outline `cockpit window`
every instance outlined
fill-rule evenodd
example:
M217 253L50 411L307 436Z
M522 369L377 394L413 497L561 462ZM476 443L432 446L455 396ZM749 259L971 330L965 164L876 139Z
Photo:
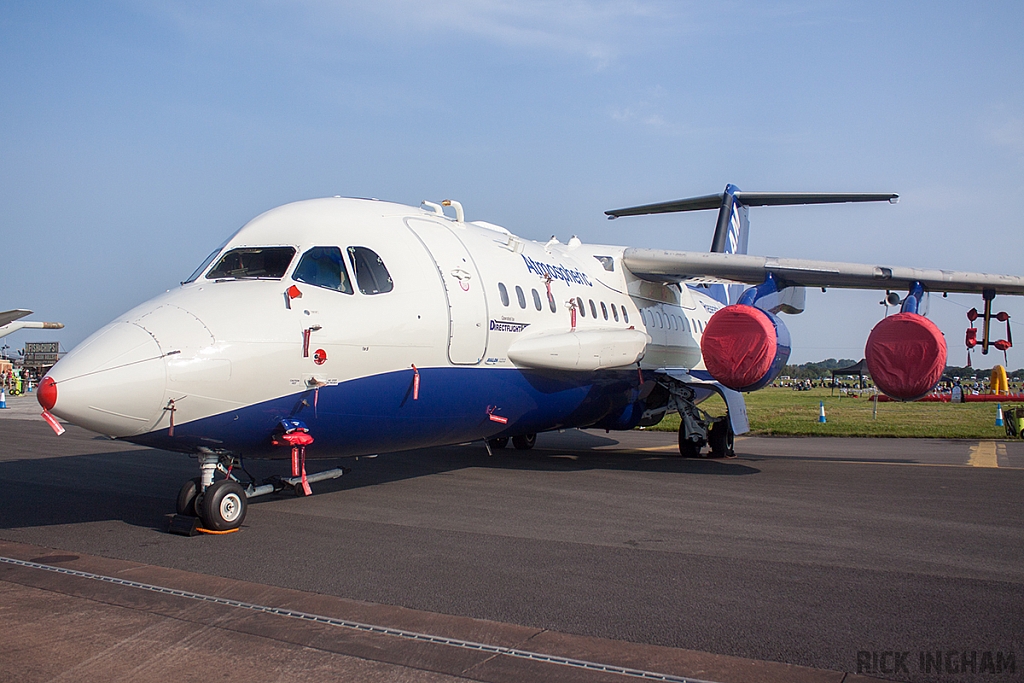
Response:
M364 247L355 247L349 246L348 251L349 257L355 276L358 288L364 294L370 295L389 292L393 290L393 283L388 271L380 257L373 251Z
M314 247L303 254L292 276L294 280L342 292L348 294L353 294L353 290L344 264L341 250L337 247Z
M214 268L206 275L206 279L281 279L284 275L296 252L292 247L247 247L234 249L227 251Z
M222 247L218 247L206 257L202 263L186 280L181 282L182 285L190 283L196 280L214 260L220 252Z

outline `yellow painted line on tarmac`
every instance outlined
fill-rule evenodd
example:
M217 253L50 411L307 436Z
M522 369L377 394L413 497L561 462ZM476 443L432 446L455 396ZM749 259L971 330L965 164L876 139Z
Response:
M853 460L834 458L817 458L809 457L788 457L786 459L820 463L883 465L887 466L912 467L955 468L968 469L972 468L970 464L908 462L897 462L881 460ZM755 462L765 459L771 459L777 456L756 456L739 454L735 460ZM1024 470L1024 467L998 467L1003 470Z
M986 467L993 468L998 467L997 448L996 442L992 441L981 441L976 445L971 447L968 464L974 467Z
M641 447L630 449L625 449L620 452L636 451L643 452L667 452L678 451L679 449L678 445L672 444L653 447ZM741 437L735 437L734 443L737 444L747 439L748 437Z

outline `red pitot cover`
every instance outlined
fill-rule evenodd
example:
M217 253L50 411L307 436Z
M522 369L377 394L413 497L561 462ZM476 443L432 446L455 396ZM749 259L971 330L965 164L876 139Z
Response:
M777 336L773 325L767 315L751 306L737 304L727 306L716 312L708 322L701 341L702 353L708 372L719 382L729 388L740 390L761 380L770 369L777 350Z
M875 326L868 338L865 350L865 356L870 376L881 391L888 395L901 400L914 400L927 394L936 384L944 371L947 357L947 350L944 336L934 323L920 315L912 313L900 313L885 318Z

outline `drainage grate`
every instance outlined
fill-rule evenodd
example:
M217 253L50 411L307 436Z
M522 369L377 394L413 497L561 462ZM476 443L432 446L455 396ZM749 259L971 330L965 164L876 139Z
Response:
M87 579L178 597L334 626L421 642L473 650L551 664L592 671L622 675L652 681L660 681L672 683L711 683L703 680L581 660L518 649L368 624L287 609L256 604L165 587L60 567L4 557L0 557L2 563Z

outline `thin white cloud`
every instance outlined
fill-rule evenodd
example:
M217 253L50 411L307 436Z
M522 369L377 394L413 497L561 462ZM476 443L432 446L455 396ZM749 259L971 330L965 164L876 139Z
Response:
M371 7L361 6L363 12L374 15L380 21L438 32L470 35L513 48L539 49L581 55L602 66L618 57L636 35L637 24L654 30L674 13L673 5L655 0L519 0L512 2L493 0L377 0ZM328 0L298 0L316 14L329 15L339 10L352 11L353 4L332 2Z
M685 102L676 98L664 87L656 86L636 100L625 105L612 106L607 109L607 114L614 122L626 126L640 128L655 134L673 136L701 136L713 134L716 129L693 125L680 120L686 118Z

